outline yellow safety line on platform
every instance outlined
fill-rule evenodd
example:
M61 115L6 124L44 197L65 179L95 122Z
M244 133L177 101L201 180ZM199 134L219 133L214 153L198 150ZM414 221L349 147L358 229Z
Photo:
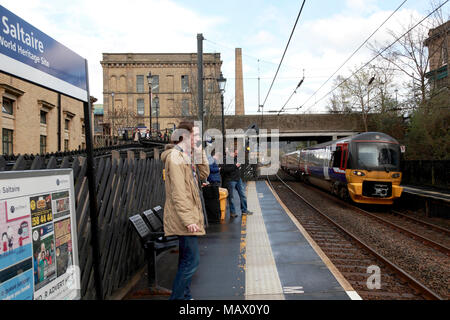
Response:
M275 261L262 214L256 190L256 185L254 181L247 182L248 190L247 195L249 210L254 212L253 215L247 217L243 216L243 219L246 218L246 252L245 281L245 297L248 301L256 299L261 300L269 299L274 300L285 300L283 290Z
M352 300L362 300L362 299L340 272L317 244L308 233L287 207L282 201L277 194L271 187L267 181L265 181L267 186L293 222L297 227L302 234L328 268L333 275Z

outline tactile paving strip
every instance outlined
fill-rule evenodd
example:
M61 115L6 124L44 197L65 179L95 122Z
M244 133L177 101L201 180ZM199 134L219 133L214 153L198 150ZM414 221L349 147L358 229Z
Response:
M283 289L279 277L274 257L272 251L258 199L255 182L249 181L247 187L248 210L255 212L253 215L247 216L246 237L246 263L245 272L246 284L245 293L246 299L263 299L284 300Z

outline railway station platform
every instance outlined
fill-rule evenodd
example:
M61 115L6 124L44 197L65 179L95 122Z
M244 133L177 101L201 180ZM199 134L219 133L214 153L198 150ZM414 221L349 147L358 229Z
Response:
M403 208L416 211L418 208L422 209L427 217L431 217L450 218L449 210L450 208L450 194L447 190L421 186L400 185L403 189L402 195L397 204Z
M450 203L450 193L442 190L438 190L430 188L413 186L407 185L403 185L400 187L403 187L403 192L426 198L430 198L432 199L444 201Z
M292 214L281 202L265 181L249 181L247 185L248 209L255 213L245 217L239 213L238 218L230 218L228 208L225 221L219 224L210 224L205 237L199 237L200 257L200 266L192 279L191 290L194 300L360 300L359 296L309 236ZM158 259L158 285L170 289L177 270L178 252L168 251ZM168 296L152 296L138 295L146 288L147 279L144 269L139 279L123 299L166 300ZM238 197L236 193L236 208L239 208Z

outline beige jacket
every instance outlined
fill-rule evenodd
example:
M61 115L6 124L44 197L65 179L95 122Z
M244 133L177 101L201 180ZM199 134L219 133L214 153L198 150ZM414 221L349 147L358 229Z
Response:
M188 236L201 235L205 234L204 218L200 196L197 181L194 181L192 170L188 156L174 147L176 147L170 144L165 147L166 150L162 153L161 158L165 166L165 189L166 199L164 209L164 230L166 236L177 235ZM205 152L203 150L202 157L202 164L197 165L199 175L201 180L206 180L209 175L209 167ZM193 224L197 224L201 231L194 233L188 232L187 226Z

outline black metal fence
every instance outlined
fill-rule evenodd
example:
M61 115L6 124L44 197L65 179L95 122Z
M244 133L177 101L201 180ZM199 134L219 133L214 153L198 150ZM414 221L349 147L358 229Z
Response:
M401 169L403 174L402 179L402 184L407 184L421 186L435 187L450 190L450 160L441 160L437 161L427 160L406 160L401 162Z
M163 163L159 160L154 158L154 150L132 149L118 151L112 156L113 151L100 152L96 149L95 168L96 188L99 214L98 218L100 257L100 268L104 298L112 295L114 291L125 285L137 271L144 266L145 262L138 239L134 235L128 221L129 216L164 203L165 196L164 183L162 177ZM95 295L92 256L90 240L89 194L86 174L87 162L81 154L68 155L52 154L54 155L36 156L0 157L0 171L69 168L73 169L78 237L79 261L81 272L81 291L82 299L95 299Z

